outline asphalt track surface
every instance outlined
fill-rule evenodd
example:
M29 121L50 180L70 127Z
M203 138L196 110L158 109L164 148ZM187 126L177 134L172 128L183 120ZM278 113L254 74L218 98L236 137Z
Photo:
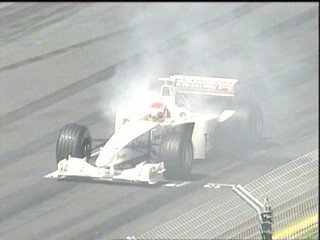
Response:
M318 144L318 82L319 48L318 3L182 3L8 3L0 3L0 227L0 239L105 239L124 238L129 235L137 236L201 204L221 195L230 189L206 189L202 186L208 182L245 184L293 159L317 148ZM213 154L206 160L196 163L188 184L180 187L146 186L57 181L42 178L55 169L55 142L59 131L66 123L77 122L90 126L91 134L96 138L104 138L112 134L114 109L125 99L130 101L139 88L153 89L155 78L168 76L173 73L190 74L208 76L225 76L236 77L251 84L257 93L256 101L260 103L265 117L264 139L253 150L231 150L225 155Z

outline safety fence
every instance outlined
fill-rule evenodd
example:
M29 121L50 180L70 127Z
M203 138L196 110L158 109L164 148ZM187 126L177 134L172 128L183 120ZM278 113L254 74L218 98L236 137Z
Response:
M272 208L273 216L273 221L272 225L273 233L273 239L318 239L318 212L319 202L318 198L319 194L318 183L319 177L318 149L317 149L282 166L246 185L245 189L251 193L258 199L263 202L265 198L269 198L269 204ZM137 239L261 239L261 226L257 212L233 192L228 192L220 197L207 202L192 210L137 237Z

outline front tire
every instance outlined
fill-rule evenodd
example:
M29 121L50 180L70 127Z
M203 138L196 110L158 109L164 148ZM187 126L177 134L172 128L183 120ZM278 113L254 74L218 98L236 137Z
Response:
M77 124L67 124L61 131L57 140L56 147L56 160L58 164L62 159L66 159L70 156L78 158L82 158L86 157L89 158L91 154L92 139L91 138L89 129L85 126Z
M187 176L190 172L192 167L193 157L193 148L192 141L187 136L180 132L170 132L172 133L166 134L160 145L159 154L159 160L164 162L165 169L166 169L165 173L165 177L171 179L179 179Z

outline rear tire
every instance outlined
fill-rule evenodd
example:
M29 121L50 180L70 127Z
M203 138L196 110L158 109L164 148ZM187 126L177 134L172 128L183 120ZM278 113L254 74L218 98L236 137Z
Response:
M85 126L80 125L76 124L67 124L61 131L57 140L56 147L56 160L58 164L62 159L66 159L70 156L78 158L82 158L86 157L89 158L91 154L92 139L91 138L89 129Z
M160 145L159 154L159 160L164 163L165 169L166 169L165 173L165 177L169 179L178 179L186 177L190 172L192 167L193 157L193 147L191 139L190 139L181 132L173 132L166 134Z
M253 148L253 146L260 142L263 129L263 115L261 109L257 105L247 102L238 105L236 109L236 113L231 117L224 122L218 123L216 130L216 135L214 147L214 150L220 153L224 153L229 152L233 150L245 150Z
M252 147L252 144L257 143L261 139L263 128L263 114L261 110L257 105L248 103L243 103L237 110L234 116L235 126L239 126L236 130L239 142L240 141L244 139L246 143L251 145Z

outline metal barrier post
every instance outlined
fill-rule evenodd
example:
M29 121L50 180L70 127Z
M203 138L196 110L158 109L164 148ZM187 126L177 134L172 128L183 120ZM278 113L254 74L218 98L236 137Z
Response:
M264 203L264 209L262 213L261 214L261 221L262 235L263 239L270 240L272 240L272 227L273 219L271 207L268 202L268 200L269 199L265 198Z
M273 220L271 207L268 202L268 198L265 198L264 203L262 203L254 196L243 187L241 185L237 185L233 187L232 188L234 192L235 192L250 205L255 208L258 213L260 221L261 227L260 229L262 237L263 240L272 240L272 224Z

